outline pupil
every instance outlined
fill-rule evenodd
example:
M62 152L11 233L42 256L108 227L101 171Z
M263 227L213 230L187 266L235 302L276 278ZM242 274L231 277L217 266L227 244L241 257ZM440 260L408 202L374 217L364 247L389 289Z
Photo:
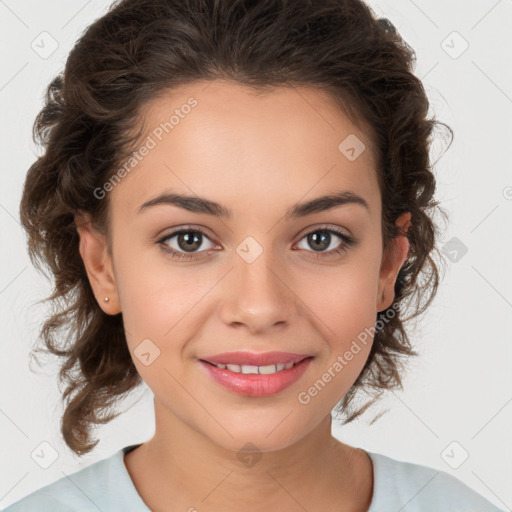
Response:
M323 231L319 231L309 235L309 240L311 247L315 248L315 244L319 250L325 250L329 245L330 233ZM320 233L320 235L317 234Z
M178 237L178 243L181 249L194 251L196 249L200 246L200 237L198 233L192 232L185 233L180 233ZM185 244L180 243L185 240ZM194 233L191 236L190 233Z

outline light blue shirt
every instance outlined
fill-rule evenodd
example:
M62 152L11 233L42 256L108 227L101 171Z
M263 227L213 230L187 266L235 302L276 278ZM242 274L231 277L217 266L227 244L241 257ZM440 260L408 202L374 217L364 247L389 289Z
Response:
M369 512L504 512L452 475L426 466L400 461L379 453L367 452L372 459L374 471L374 486L372 499ZM151 512L138 493L124 463L124 454L139 445L131 445L121 449L108 458L101 460L32 493L8 507L2 512ZM344 508L340 503L340 511Z

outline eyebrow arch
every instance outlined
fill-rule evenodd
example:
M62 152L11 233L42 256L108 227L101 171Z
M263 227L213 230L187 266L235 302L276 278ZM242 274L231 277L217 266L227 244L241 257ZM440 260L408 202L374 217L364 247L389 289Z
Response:
M151 207L164 204L172 205L196 213L201 213L229 219L233 217L231 210L214 201L199 197L173 193L164 193L146 202L139 207L137 214L139 214ZM296 204L287 210L285 217L286 219L301 218L309 215L326 211L341 206L351 204L358 204L362 206L370 213L370 209L366 200L358 195L350 191L340 191L335 193L316 198L306 202Z

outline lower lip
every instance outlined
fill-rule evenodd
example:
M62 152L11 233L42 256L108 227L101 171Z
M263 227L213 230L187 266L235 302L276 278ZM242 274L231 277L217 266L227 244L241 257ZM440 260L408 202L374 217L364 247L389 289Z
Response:
M303 375L313 358L308 358L288 369L283 370L272 374L245 374L233 372L227 369L221 369L209 363L203 361L199 361L213 379L230 391L246 396L259 397L264 397L276 394L295 383Z

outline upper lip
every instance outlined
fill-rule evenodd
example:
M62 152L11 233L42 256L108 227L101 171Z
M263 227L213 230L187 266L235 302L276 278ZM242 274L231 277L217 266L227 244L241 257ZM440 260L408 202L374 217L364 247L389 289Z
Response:
M288 363L290 362L297 363L307 358L312 356L308 354L300 354L285 352L270 352L256 353L244 351L238 351L236 352L229 352L207 357L201 358L201 360L215 364L229 364L244 365L263 366L281 363Z

